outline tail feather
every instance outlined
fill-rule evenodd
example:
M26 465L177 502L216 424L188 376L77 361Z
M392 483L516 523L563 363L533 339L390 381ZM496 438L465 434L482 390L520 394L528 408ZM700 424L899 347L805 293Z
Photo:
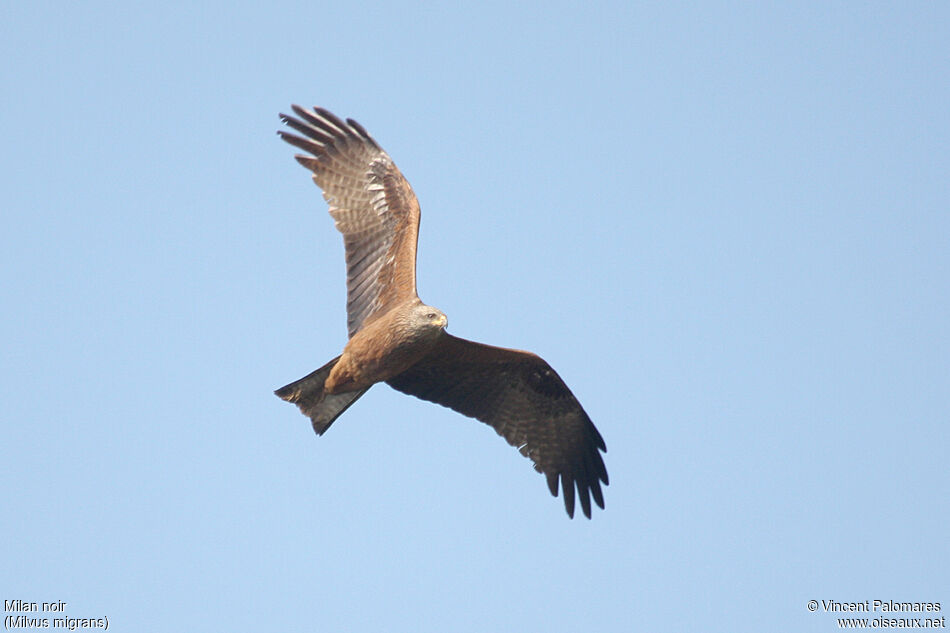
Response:
M296 404L302 413L311 419L314 430L318 435L322 435L336 419L340 415L370 388L369 387L356 391L337 394L329 394L324 391L325 380L340 357L338 356L319 369L306 376L275 391L276 395L286 401Z

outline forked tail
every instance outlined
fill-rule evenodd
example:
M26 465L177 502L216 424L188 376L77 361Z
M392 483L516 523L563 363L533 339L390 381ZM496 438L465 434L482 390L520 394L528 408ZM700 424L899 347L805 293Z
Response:
M318 435L322 435L336 419L341 414L367 391L369 387L356 391L337 394L329 394L324 391L325 380L340 357L338 356L319 369L306 376L275 391L276 395L286 401L296 404L303 414L311 419L314 430Z

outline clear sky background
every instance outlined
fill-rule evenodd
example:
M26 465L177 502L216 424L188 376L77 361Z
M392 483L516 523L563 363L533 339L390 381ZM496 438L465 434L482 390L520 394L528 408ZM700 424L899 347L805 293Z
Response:
M950 282L950 8L944 3L374 3L187 3L2 3L2 102L0 277L2 287L0 599L66 600L71 617L107 617L116 631L833 631L834 615L807 610L808 599L938 601L950 612ZM278 113L293 103L320 105L360 121L401 166L422 202L419 295L450 315L450 331L466 338L538 352L565 378L607 440L607 510L570 521L529 463L485 425L377 385L322 437L272 390L321 366L346 343L343 248L318 190L276 136Z

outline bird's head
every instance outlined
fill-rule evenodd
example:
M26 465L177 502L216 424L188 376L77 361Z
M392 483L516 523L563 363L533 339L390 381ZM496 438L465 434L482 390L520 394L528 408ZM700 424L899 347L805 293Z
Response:
M413 327L422 330L437 332L446 328L448 323L446 315L441 311L436 308L421 303L413 308L411 318Z

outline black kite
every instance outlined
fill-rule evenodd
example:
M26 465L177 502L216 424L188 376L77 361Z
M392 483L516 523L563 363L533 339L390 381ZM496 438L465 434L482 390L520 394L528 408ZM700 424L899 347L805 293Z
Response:
M311 154L295 156L298 162L313 172L313 179L322 190L337 228L343 234L347 267L347 305L349 340L341 355L309 375L274 392L282 399L296 404L311 420L315 431L322 435L336 418L377 382L385 382L399 391L442 405L491 425L505 440L534 462L536 470L545 474L551 494L557 497L559 480L568 516L574 517L575 485L584 515L591 517L591 495L599 507L605 507L600 483L609 483L600 451L606 451L604 440L565 383L543 359L529 352L487 346L453 336L444 331L448 321L442 312L422 303L416 292L415 267L420 208L413 190L390 158L360 124L349 118L344 122L323 108L307 110L294 104L295 117L281 114L283 122L302 136L280 130L281 139Z

